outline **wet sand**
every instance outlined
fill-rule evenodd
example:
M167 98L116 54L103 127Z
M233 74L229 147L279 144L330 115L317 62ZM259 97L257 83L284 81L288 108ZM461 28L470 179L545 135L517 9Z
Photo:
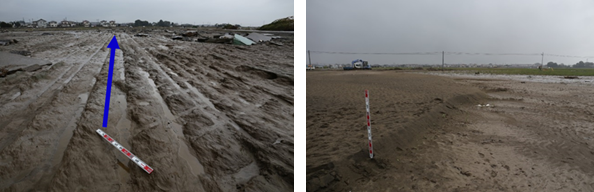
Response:
M18 72L0 80L0 191L50 190L64 191L293 191L293 44L278 46L263 44L250 47L192 42L174 41L156 32L146 39L123 32L78 31L74 32L57 32L50 36L41 36L41 32L19 32L3 33L2 37L18 39L18 44L0 47L0 51L21 50L31 51L33 57L50 61L55 64L34 72ZM103 130L153 168L154 172L149 175L94 132L102 126L110 50L106 48L113 35L117 36L121 51L116 49L108 126Z

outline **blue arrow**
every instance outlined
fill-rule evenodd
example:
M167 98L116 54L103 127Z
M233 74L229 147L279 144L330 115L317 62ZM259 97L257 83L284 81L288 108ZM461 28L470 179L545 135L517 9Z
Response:
M111 49L110 56L110 63L109 67L108 78L106 96L104 111L103 122L103 127L107 127L109 111L110 97L112 83L113 69L114 65L114 61L115 49L120 49L115 34L111 41L108 45L109 46L106 47Z

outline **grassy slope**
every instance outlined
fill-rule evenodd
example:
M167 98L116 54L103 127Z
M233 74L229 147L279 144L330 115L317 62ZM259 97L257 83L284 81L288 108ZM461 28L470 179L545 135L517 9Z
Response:
M283 18L281 19L275 20L275 21L269 24L264 25L261 27L257 29L262 30L283 31L294 31L294 20L290 18Z
M540 71L540 70L533 68L447 68L456 71L478 72L489 74L507 74L530 75L545 75L568 76L594 76L594 69L576 69L572 68L562 69L553 69L553 71L547 70Z

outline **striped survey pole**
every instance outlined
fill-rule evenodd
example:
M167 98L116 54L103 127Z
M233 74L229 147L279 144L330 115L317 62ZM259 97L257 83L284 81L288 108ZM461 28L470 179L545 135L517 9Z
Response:
M368 138L369 152L370 158L373 158L374 154L373 153L372 136L371 132L370 117L369 100L369 95L368 90L365 90L366 111L367 124Z
M150 174L154 171L153 170L149 165L145 163L126 149L103 131L101 129L97 129L96 132L115 147L121 152L134 162L146 172L149 174Z

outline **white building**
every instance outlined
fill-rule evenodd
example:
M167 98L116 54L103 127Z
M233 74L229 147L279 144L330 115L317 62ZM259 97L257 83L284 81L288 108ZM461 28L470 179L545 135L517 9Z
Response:
M47 22L45 20L41 19L37 21L37 27L42 28L48 27L47 26Z

